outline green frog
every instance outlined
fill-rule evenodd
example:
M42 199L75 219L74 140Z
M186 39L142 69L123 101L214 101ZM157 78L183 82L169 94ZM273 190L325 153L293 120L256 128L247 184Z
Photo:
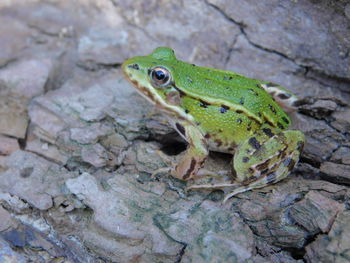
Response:
M198 66L181 61L177 59L173 50L167 47L159 47L147 56L136 56L125 61L122 66L123 72L139 93L169 117L170 122L179 134L189 143L184 155L177 165L168 169L172 176L185 181L197 178L209 173L202 168L210 150L233 154L233 181L221 184L194 184L188 189L214 189L232 187L232 192L225 196L224 201L239 193L273 184L287 177L298 161L304 145L304 134L297 130L287 130L292 121L286 113L294 109L297 97L287 90L274 83L248 78L240 74L228 71Z

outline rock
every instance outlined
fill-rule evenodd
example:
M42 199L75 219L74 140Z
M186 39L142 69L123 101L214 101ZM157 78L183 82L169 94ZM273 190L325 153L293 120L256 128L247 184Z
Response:
M339 130L344 133L349 132L350 128L350 110L349 108L347 109L342 111L338 111L336 112L332 115L335 119L336 120L331 123L333 127Z
M34 128L33 133L39 138L52 144L55 144L57 138L59 133L66 127L66 123L58 116L46 109L34 103L29 109L29 115L31 119L32 124Z
M12 221L10 213L1 206L0 207L0 232L2 232L6 230L12 226Z
M44 142L43 142L38 139L34 138L32 139L28 139L27 142L25 149L28 151L35 153L48 159L56 163L58 163L62 165L65 165L68 159L66 155L64 155L58 150L57 146Z
M304 198L303 200L299 202L292 206L289 212L290 216L296 223L296 224L300 225L306 229L313 235L320 232L325 233L329 232L330 229L333 224L335 219L339 213L345 209L344 205L337 202L331 199L325 197L321 194L315 191L310 191Z
M316 102L311 105L304 105L300 107L299 106L299 111L311 116L316 117L314 118L320 119L324 118L328 116L337 109L338 106L337 103L331 100L317 100Z
M349 254L349 246L350 242L349 235L347 234L350 229L350 215L349 211L344 211L340 213L336 219L328 236L324 235L318 236L316 240L306 247L306 258L309 262L313 263L320 262L334 262L339 263L344 262L348 262Z
M1 262L12 263L25 263L27 262L25 258L21 255L12 250L10 246L7 242L0 238L0 258Z
M272 1L267 4L262 2L257 4L254 0L247 1L243 3L239 1L215 0L210 0L209 3L217 7L224 14L242 27L249 40L257 46L269 50L282 54L294 60L299 64L314 68L327 74L345 78L349 77L350 68L349 57L346 57L349 41L345 36L347 35L347 28L350 22L344 15L337 12L337 8L341 9L345 7L345 2L340 7L330 5L331 2L326 1L319 5L312 2L288 2L282 3L277 0ZM259 27L255 22L259 20ZM269 12L269 17L264 16ZM343 37L338 37L339 32ZM322 43L318 41L321 37ZM309 19L304 19L306 15ZM337 48L333 48L336 44Z
M350 165L350 148L346 147L341 147L333 153L331 160L332 162L345 164Z
M99 144L95 144L92 146L87 146L82 149L82 153L81 154L82 160L98 168L105 166L106 166L108 159L109 159L108 154L103 146Z
M109 135L113 132L113 128L105 125L101 123L93 123L93 124L87 127L81 128L72 128L70 129L71 139L79 143L84 144L93 144L97 142L100 137Z
M27 130L28 120L26 105L27 103L27 99L21 95L14 93L2 82L0 82L0 134L2 134L13 137L24 139Z
M40 94L44 93L44 87L48 79L50 72L52 68L52 64L51 60L47 59L38 60L34 59L27 59L10 65L4 69L0 70L0 78L11 90L11 92L15 93L30 99L31 98Z
M233 215L225 209L219 208L211 201L206 201L198 206L189 200L184 202L173 194L165 192L164 185L159 182L148 184L140 184L131 176L117 175L107 181L111 190L102 190L98 185L95 178L88 174L84 174L77 178L68 180L66 184L69 190L77 196L94 211L94 223L89 226L89 230L83 233L86 241L99 250L103 247L111 256L111 260L127 261L137 257L144 259L155 259L157 255L161 255L168 260L175 259L181 249L187 244L184 260L195 259L199 262L222 259L229 260L235 259L244 260L250 259L254 254L253 236L249 229L237 215ZM96 231L96 227L101 228L115 236L112 240L99 235ZM177 211L171 210L169 205L176 200L181 203L183 209ZM121 238L128 241L121 245L116 241ZM148 245L141 240L150 240ZM141 191L134 191L140 187L144 189ZM101 241L104 246L96 244ZM121 251L117 249L125 248ZM231 250L232 246L236 249Z
M9 16L3 16L3 14L0 18L0 23L4 25L9 25L5 27L1 27L0 31L0 35L3 36L0 41L0 45L2 48L0 54L0 67L1 67L17 59L25 48L28 46L28 42L30 35L28 28L22 23L24 22Z
M326 179L336 183L340 183L349 185L350 183L350 176L349 172L350 170L350 166L348 165L338 164L330 162L325 162L321 164L320 171L325 174L323 175Z
M17 151L7 158L7 163L8 169L4 172L0 174L0 190L19 197L29 203L36 208L42 210L46 210L53 206L52 197L61 194L60 185L64 179L69 177L69 173L59 166L48 161L31 153L21 151Z
M17 140L12 138L1 136L0 137L0 155L9 155L13 152L17 150L19 150L19 145Z

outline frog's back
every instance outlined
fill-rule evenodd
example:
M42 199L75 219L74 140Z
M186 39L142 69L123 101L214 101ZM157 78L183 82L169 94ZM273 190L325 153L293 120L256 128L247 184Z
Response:
M233 72L202 67L189 64L181 61L179 61L171 66L176 87L185 93L196 98L201 98L201 103L203 102L209 105L214 104L219 105L221 104L233 110L244 111L246 114L260 123L268 122L271 126L283 129L289 127L290 121L288 116L266 91L262 88L261 84L267 83L255 79L251 79L239 74Z

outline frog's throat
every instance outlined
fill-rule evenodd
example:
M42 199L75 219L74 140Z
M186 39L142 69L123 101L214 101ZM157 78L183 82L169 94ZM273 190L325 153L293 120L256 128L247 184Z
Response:
M182 109L177 106L169 104L160 96L156 93L152 93L151 90L153 87L151 88L144 86L137 81L132 79L125 74L127 78L134 86L139 94L151 103L151 104L156 105L157 108L169 114L169 115L173 115L177 116L178 119L189 121L193 123L194 123L194 120L192 116L188 114Z

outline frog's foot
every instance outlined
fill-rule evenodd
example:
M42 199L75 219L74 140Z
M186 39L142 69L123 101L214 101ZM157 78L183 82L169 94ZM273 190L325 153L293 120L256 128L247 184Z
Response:
M304 144L304 135L299 131L284 131L277 133L269 128L263 128L261 133L258 134L254 137L250 138L239 147L234 157L234 168L237 174L237 182L243 184L225 197L224 201L239 193L254 189L263 187L277 182L287 177L290 172L298 161Z
M165 173L171 173L172 169L171 167L164 167L160 168L154 171L151 175L151 179L155 179L156 178L158 174Z
M224 188L229 187L241 186L241 184L235 183L218 183L216 184L200 184L188 186L186 189L186 191L194 190L211 189L220 189Z
M287 112L292 112L296 110L297 108L297 101L299 101L298 97L286 89L277 84L275 84L270 82L268 83L260 84L258 85L271 95L280 106Z

